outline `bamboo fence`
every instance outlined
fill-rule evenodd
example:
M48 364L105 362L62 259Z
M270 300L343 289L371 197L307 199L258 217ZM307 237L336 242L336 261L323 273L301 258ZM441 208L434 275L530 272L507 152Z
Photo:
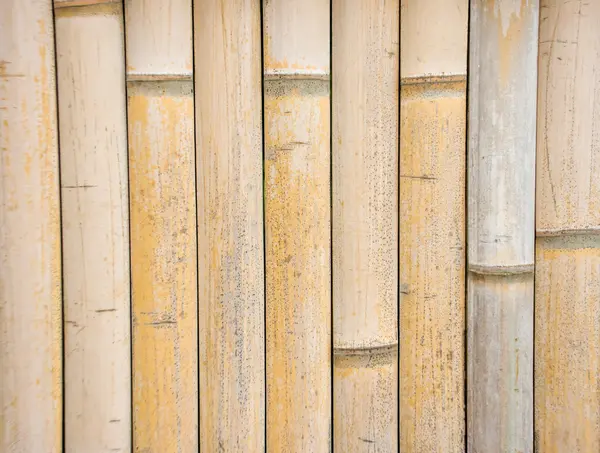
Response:
M4 0L0 2L0 453L396 453L597 453L600 449L600 152L600 3L556 0Z

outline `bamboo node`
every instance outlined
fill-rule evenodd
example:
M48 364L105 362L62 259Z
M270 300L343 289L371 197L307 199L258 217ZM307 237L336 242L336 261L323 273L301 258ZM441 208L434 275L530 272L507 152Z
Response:
M530 274L534 273L535 266L532 262L531 264L515 265L501 265L469 264L469 271L475 274L484 275L491 275L502 276L517 275Z
M398 346L398 340L393 342L380 344L368 345L360 345L349 347L334 347L333 350L334 356L355 356L376 355L380 355L389 353L397 350Z

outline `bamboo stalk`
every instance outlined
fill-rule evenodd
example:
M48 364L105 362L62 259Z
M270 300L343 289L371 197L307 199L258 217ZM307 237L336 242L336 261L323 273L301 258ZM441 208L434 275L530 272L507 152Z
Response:
M347 2L343 0L333 0L333 7L333 89L333 231L334 451L360 452L372 443L381 452L396 452L398 447L397 393L398 367L397 281L398 219L397 215L398 183L398 70L399 0Z
M148 0L127 0L126 11L131 234L133 339L133 432L134 452L196 452L198 448L197 284L194 131L194 104L192 80L192 13L190 0L174 0L159 2Z
M129 278L128 193L123 32L123 10L119 3L80 6L71 1L55 1L62 198L65 365L65 452L130 452L130 285Z
M464 392L465 268L466 128L466 95L468 0L403 0L401 19L401 62L400 211L401 359L400 384L401 450L409 452L434 452L453 453L464 452L465 419L463 396Z
M599 172L600 144L597 139L600 126L597 110L600 103L600 35L598 29L600 6L597 2L580 3L561 0L541 0L539 73L538 84L538 139L536 277L536 326L535 427L536 449L541 453L600 451L600 237L600 189Z
M272 0L264 3L264 56L265 178L266 276L267 451L272 452L330 452L331 422L331 342L330 257L330 165L329 0Z
M469 221L468 332L468 391L467 400L468 450L474 452L533 452L533 297L535 142L537 65L538 1L499 0L490 2L479 0L471 3L469 117L469 167L468 174L469 194L468 217Z
M0 451L9 453L38 452L58 453L62 447L62 371L60 211L56 102L55 55L53 29L52 4L50 0L31 2L7 0L0 2L0 405Z
M226 2L207 0L195 9L196 101L198 106L196 122L197 142L199 280L200 360L200 451L211 452L263 453L265 447L264 289L263 223L261 57L260 0L237 0Z

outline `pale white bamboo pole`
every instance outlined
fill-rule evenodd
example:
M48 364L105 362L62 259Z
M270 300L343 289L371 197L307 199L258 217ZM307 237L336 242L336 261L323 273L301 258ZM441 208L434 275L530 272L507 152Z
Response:
M121 3L102 1L81 5L71 0L55 0L55 9L62 196L65 363L65 452L129 452L131 423L130 370L130 304L128 212L127 136L123 33L123 9Z
M565 0L541 0L540 43L538 90L537 214L536 273L535 426L536 450L540 453L587 452L600 451L600 237L600 143L598 139L600 131L600 33L600 2L569 2Z
M133 447L136 452L158 452L196 453L198 449L198 393L196 215L193 84L192 79L192 0L126 0L127 81L128 95L130 200L133 337Z
M401 450L409 452L463 453L465 449L464 366L466 231L466 96L468 0L402 0L401 22L400 193L400 282L401 286L400 323L401 340L400 355L400 384Z
M62 446L62 370L61 267L59 179L57 135L55 61L52 7L52 0L3 0L0 4L0 450L7 453L36 452L60 453Z
M396 452L398 448L398 293L398 156L399 0L360 0L353 2L334 0L332 14L333 108L332 112L333 154L333 252L334 434L334 450L349 453L363 451L372 444L381 452Z
M537 0L471 1L469 92L468 247L468 301L467 414L468 452L496 452L517 451L528 453L533 451L533 306L535 158L537 55L539 4Z
M262 147L261 34L260 0L196 1L194 26L196 75L195 79L197 152L198 208L200 359L200 451L211 452L263 453L265 444L264 288Z
M330 2L326 0L269 0L264 3L264 79L265 158L266 295L267 451L275 453L329 452L331 433L331 353L330 190L330 51Z

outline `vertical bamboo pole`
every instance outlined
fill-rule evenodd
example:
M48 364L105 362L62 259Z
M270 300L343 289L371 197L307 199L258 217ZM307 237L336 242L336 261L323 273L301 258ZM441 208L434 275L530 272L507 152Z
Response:
M55 0L62 198L65 362L65 452L130 452L130 315L127 154L123 33L123 11L121 3L99 3L81 6L71 0Z
M264 280L263 225L261 53L260 0L205 0L195 8L196 100L198 106L196 124L197 141L198 209L200 357L202 371L200 375L200 426L201 451L216 452L263 453L265 444L264 339Z
M400 362L400 378L401 450L408 452L434 452L453 453L464 452L465 417L464 412L464 363L466 232L465 204L466 190L466 95L468 0L403 0L401 18L401 68L400 207L400 273L401 295L400 328L401 335Z
M159 2L148 0L128 0L126 4L126 22L130 184L133 338L133 439L135 452L196 452L198 448L197 284L194 133L194 107L192 73L192 13L190 0L171 0Z
M599 135L600 77L600 4L596 2L569 2L565 0L541 0L538 109L536 288L536 362L535 391L536 449L541 453L585 452L600 451L600 235L600 146Z
M379 452L396 452L398 448L397 391L398 367L397 293L398 271L398 218L397 214L398 184L398 80L399 0L360 0L356 2L334 0L332 14L333 109L332 113L333 145L333 285L334 391L334 450L351 453L362 451L374 444Z
M0 4L0 451L9 453L36 452L59 453L62 447L62 391L60 215L58 162L54 38L51 0L24 1L4 0Z
M270 0L264 3L265 214L266 230L267 450L271 452L330 452L331 400L330 199L330 101L329 26L330 4L328 0Z
M471 3L469 117L469 164L468 175L469 193L468 216L469 221L468 332L468 398L467 403L468 449L472 452L533 452L533 301L535 142L536 118L537 49L539 4L537 0L477 0Z

